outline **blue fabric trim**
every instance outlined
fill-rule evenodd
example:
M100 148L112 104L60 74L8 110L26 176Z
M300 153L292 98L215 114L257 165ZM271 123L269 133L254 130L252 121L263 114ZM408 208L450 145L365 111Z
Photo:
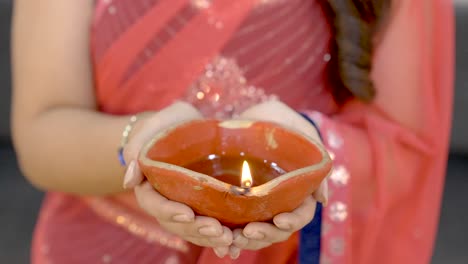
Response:
M317 203L314 219L300 231L300 239L299 254L299 264L318 264L320 260L321 240L321 234L322 212L322 204ZM309 117L303 113L299 113L315 127L319 135L320 139L324 140L316 123Z
M303 113L300 113L300 115L312 124L316 129L318 133L321 140L323 140L323 138L320 130L317 124L307 115Z
M322 211L322 205L319 203L317 203L314 219L307 225L301 230L300 234L299 257L299 263L304 264L318 264L320 259L321 239L321 233Z

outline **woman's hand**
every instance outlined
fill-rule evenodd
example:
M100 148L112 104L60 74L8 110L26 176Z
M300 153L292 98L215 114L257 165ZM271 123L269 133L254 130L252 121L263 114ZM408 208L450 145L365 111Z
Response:
M273 218L273 224L268 223L254 222L250 223L243 229L234 230L234 239L233 244L230 249L230 254L236 256L241 249L256 250L270 246L271 244L286 241L295 232L299 231L306 225L313 220L316 207L316 200L310 195L303 203L300 207L291 212L279 214Z
M134 188L137 201L140 207L149 214L156 218L162 228L178 236L187 241L200 246L226 248L232 243L233 238L231 230L221 225L219 221L213 218L200 216L196 216L191 208L184 204L168 200L157 192L149 183L145 181L136 161L140 150L144 144L154 136L154 134L161 130L179 123L201 118L201 114L192 106L186 103L178 102L156 113L147 115L144 119L139 121L134 128L131 139L125 148L124 155L127 161L130 161L124 180L124 188Z
M302 205L292 212L280 214L274 217L273 224L256 222L250 223L242 230L238 229L233 231L234 238L233 245L229 248L229 252L216 252L219 253L230 254L234 259L239 256L241 249L256 250L270 246L271 244L287 240L293 233L301 229L311 221L313 220L317 201L326 204L328 200L328 187L326 179L321 184L317 190L312 196L307 198ZM298 131L303 133L321 143L319 135L315 127L296 112L284 104L278 101L269 101L252 107L239 116L243 119L260 120L274 122Z
M275 100L276 101L268 101L254 106L243 112L240 116L241 119L258 120L273 122L284 126L302 133L320 143L321 141L319 134L315 127L308 121L295 111L283 103ZM315 193L314 191L313 197L318 201L326 205L328 200L328 187L327 180L324 180L319 187Z
M150 112L139 116L139 120L135 124L130 136L127 144L124 149L124 153L125 161L129 164L127 170L124 180L124 188L133 188L142 182L144 178L136 165L132 165L137 161L141 148L157 133L169 127L192 120L201 119L202 117L201 113L188 103L181 102L177 102L157 112Z
M196 245L205 247L226 248L232 244L233 236L230 229L221 225L218 220L209 217L199 216L195 216L191 208L184 204L168 200L157 192L147 181L134 188L138 203L145 211L157 219L161 227L185 240L190 242Z

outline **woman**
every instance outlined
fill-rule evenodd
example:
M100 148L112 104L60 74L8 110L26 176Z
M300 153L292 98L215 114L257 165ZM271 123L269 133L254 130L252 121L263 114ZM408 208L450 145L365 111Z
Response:
M444 0L338 1L291 0L286 1L170 0L32 1L16 0L13 25L13 70L14 74L13 117L14 140L22 170L32 184L48 192L37 225L33 243L32 263L295 263L314 263L320 258L321 263L426 263L430 261L439 210L451 116L453 57L452 11L449 2ZM251 223L242 230L229 230L214 219L195 215L187 206L167 200L145 183L134 160L143 141L167 126L203 116L265 119L291 126L313 137L318 137L314 124L320 130L324 143L334 160L335 169L327 182L295 211L275 216L274 224ZM126 168L120 166L115 152L122 147ZM319 203L328 203L322 211Z

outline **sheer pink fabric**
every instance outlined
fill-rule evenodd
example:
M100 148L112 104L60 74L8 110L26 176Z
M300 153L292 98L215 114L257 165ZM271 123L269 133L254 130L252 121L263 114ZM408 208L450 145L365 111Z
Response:
M276 96L296 109L306 111L320 123L325 143L335 161L335 169L330 178L330 205L324 209L321 263L429 263L439 210L450 124L453 64L453 36L452 13L449 4L442 0L395 1L396 5L386 30L381 32L373 75L379 94L375 104L365 106L354 101L340 109L333 101L325 77L329 55L330 30L319 2L306 0L215 0L122 0L106 1L97 1L95 20L91 33L96 82L96 94L102 111L113 114L124 114L165 107L176 99L190 101L208 116L227 117L235 115L250 105ZM156 222L138 209L131 195L102 198L94 197L74 197L66 194L50 193L45 201L35 233L32 263L296 263L298 242L295 234L290 240L256 252L243 252L238 260L218 259L210 249L201 249L161 230Z

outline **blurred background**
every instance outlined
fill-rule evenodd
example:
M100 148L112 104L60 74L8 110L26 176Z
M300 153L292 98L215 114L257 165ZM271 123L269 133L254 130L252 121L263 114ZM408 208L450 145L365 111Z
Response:
M468 117L468 0L454 0L456 15L457 35L456 92L454 110L454 118L451 145L451 153L449 157L446 182L439 228L434 257L432 264L468 264ZM16 264L29 263L29 250L32 233L43 194L36 190L27 183L19 171L11 143L10 135L9 116L11 91L9 45L11 11L13 0L0 0L0 202L0 263Z

